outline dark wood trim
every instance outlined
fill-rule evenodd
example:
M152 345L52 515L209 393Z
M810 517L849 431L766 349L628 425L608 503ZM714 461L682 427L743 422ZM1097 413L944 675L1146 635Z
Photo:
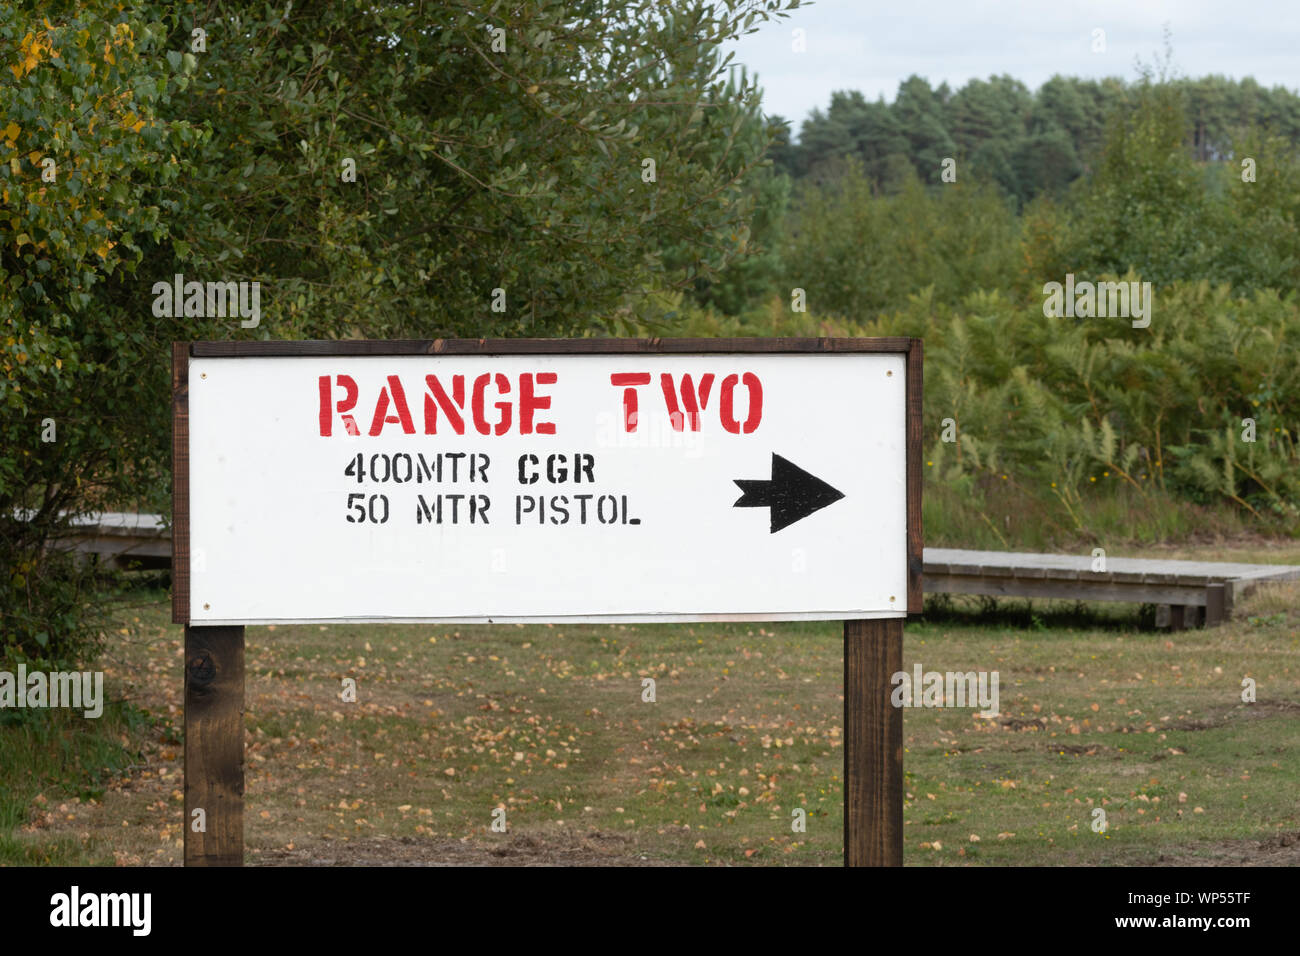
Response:
M919 340L902 337L851 338L813 338L765 337L761 338L540 339L333 340L193 342L190 346L191 357L354 356L545 354L581 354L604 353L630 354L815 353L908 353Z
M172 343L172 605L173 623L189 624L190 597L189 451L188 384L189 343Z
M903 708L892 706L893 675L903 670L903 618L846 621L844 627L844 862L846 866L901 866L903 861Z
M907 611L911 613L921 613L923 609L923 585L924 555L922 517L923 455L923 341L914 337L910 342L906 363L906 491L908 580Z

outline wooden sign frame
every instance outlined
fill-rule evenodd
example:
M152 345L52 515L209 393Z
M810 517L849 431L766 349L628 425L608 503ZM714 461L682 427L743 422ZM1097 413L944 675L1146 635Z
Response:
M449 356L627 354L650 355L864 353L892 353L905 355L905 421L907 613L922 611L922 339L899 337L870 338L563 339L485 339L173 342L172 361L173 527L172 532L173 622L185 625L185 865L243 865L243 798L244 626L192 626L190 622L190 489L188 379L190 358L412 356ZM891 705L892 675L902 670L903 617L844 621L844 853L846 866L902 865L903 710Z

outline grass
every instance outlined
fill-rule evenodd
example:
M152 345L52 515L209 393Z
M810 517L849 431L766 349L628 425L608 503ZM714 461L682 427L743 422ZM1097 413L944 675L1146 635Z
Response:
M998 669L1003 676L1000 720L979 728L967 712L909 711L907 755L909 850L928 852L936 864L973 860L995 864L1136 865L1234 858L1253 851L1233 841L1267 841L1300 826L1292 794L1300 763L1294 753L1300 739L1297 658L1300 653L1300 621L1291 610L1262 623L1248 611L1225 627L1172 634L1139 633L1119 622L1092 621L1085 628L1047 627L1014 630L926 621L909 628L907 655L937 670ZM1260 687L1257 703L1242 703L1242 678L1250 676ZM1094 809L1106 811L1106 833L1093 832ZM1284 601L1293 610L1297 591L1291 586Z
M839 865L842 842L841 631L832 623L755 625L490 626L301 626L247 629L246 840L249 862L506 861ZM966 710L910 708L905 714L905 857L907 864L1138 864L1266 859L1300 829L1293 792L1300 767L1300 622L1294 586L1261 594L1223 628L1168 634L1141 629L1132 607L1097 612L1060 605L935 604L905 627L906 668L999 671L1001 715L987 721ZM93 723L38 711L0 732L4 805L0 841L3 862L178 863L182 820L179 737L181 631L169 623L164 595L154 591L119 609L107 667L109 686L155 716L147 722L120 708ZM339 699L344 677L357 680L358 702ZM1242 678L1257 681L1258 702L1242 703ZM792 832L792 810L807 811L807 832ZM508 833L490 829L497 807L505 808ZM1106 833L1091 830L1098 807L1108 815ZM656 702L643 701L645 678L654 678Z
M30 829L38 832L54 820L48 793L85 803L102 800L107 787L129 774L132 764L144 758L132 741L151 720L143 711L123 701L106 706L101 716L91 722L77 713L60 710L0 710L0 818L0 865L62 865L112 863L113 857L106 840L96 837L81 841L68 834L48 839L32 839L15 831L31 821Z

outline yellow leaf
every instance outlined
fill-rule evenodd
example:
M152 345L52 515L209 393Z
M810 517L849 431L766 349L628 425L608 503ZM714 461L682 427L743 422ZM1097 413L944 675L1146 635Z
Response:
M22 129L14 122L10 122L5 128L3 134L4 138L11 140L16 140Z

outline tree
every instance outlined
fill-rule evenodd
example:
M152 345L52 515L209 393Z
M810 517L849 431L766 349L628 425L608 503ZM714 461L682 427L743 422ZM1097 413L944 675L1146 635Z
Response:
M946 127L944 116L944 102L947 89L945 84L938 90L932 90L928 81L914 74L901 84L893 108L894 116L910 146L910 157L918 175L923 182L940 183L943 158L955 157L957 148Z
M741 181L759 162L772 136L755 116L760 92L750 78L733 78L719 50L721 43L795 0L647 3L636 0L520 3L489 16L477 0L451 0L428 9L386 2L357 8L326 4L240 16L223 6L208 28L208 49L192 79L185 111L212 131L195 160L205 172L193 185L223 213L188 221L187 247L197 261L225 261L227 269L275 283L267 317L281 335L547 334L629 330L657 317L655 292L685 288L735 255L748 214ZM703 254L666 265L661 250L684 243ZM356 162L356 184L340 182L341 163ZM491 311L497 288L504 290L505 312Z
M1132 103L1113 113L1100 161L1077 204L1076 262L1089 265L1091 274L1137 272L1141 278L1159 284L1179 278L1207 277L1205 259L1211 243L1202 226L1207 199L1201 176L1186 145L1188 124L1181 87L1148 74L1132 91Z
M802 158L797 144L791 142L790 121L778 115L768 116L768 121L774 132L774 138L766 154L772 161L776 169L788 176L793 177L802 174L801 162Z
M815 108L804 122L801 130L799 151L802 157L799 167L802 172L815 176L824 174L825 170L853 153L855 148L854 137L844 114L845 98L851 94L832 93L831 104L825 114Z
M1013 192L1023 202L1043 194L1060 194L1082 173L1083 168L1068 133L1062 129L1054 129L1024 137L1016 146L1011 162L1014 172L1013 182L1017 185Z
M972 155L984 144L991 141L1008 149L1025 134L1026 125L1033 103L1032 98L1022 83L1007 76L991 77L988 82L975 79L971 80L954 95L948 105L949 131L959 150L966 156Z
M141 14L104 3L80 5L58 21L7 7L0 15L0 60L7 65L0 91L0 210L0 454L0 631L4 644L31 655L65 659L79 655L86 632L79 627L86 599L69 557L46 547L66 524L64 513L93 509L115 500L161 501L160 471L166 459L166 345L181 329L151 316L137 271L144 255L167 238L169 227L162 200L182 173L177 157L198 135L184 120L172 123L159 118L173 92L168 78L155 72L160 32ZM141 373L145 362L159 367Z
M0 85L0 205L0 325L5 331L0 364L0 628L23 653L72 653L81 598L68 568L47 547L74 514L100 505L165 500L169 429L169 342L180 339L584 334L641 329L663 318L665 292L685 290L742 255L755 200L746 185L773 134L758 116L759 90L750 78L731 76L721 44L796 6L799 0L532 0L487 6L478 2L178 6L154 0L88 0L35 13L12 4L0 10L0 58L14 77ZM257 327L244 329L236 319L155 316L153 285L180 273L188 280L259 283L261 310ZM41 444L41 423L52 416L59 440ZM42 179L46 158L57 163L57 179Z

